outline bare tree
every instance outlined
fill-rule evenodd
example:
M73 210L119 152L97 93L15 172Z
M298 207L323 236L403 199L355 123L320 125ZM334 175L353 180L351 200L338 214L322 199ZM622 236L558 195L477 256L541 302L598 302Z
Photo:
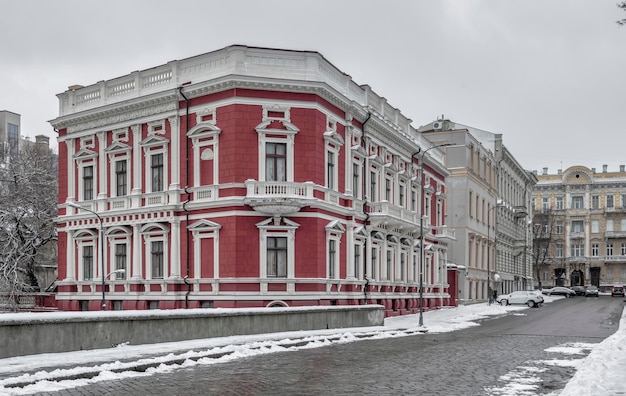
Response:
M557 241L558 235L556 231L556 221L557 217L553 211L549 209L543 209L533 215L533 247L532 251L533 259L533 265L540 289L543 287L542 282L542 269L555 262L553 255Z
M37 281L36 270L37 265L50 265L55 258L43 254L46 246L57 239L55 222L57 195L57 160L47 147L37 147L28 144L17 156L6 159L0 166L0 291L9 303L16 302L19 294L40 291L41 287Z
M622 2L616 5L624 11L626 11L626 1L622 1ZM626 25L626 18L624 18L622 19L617 21L617 24L621 26Z

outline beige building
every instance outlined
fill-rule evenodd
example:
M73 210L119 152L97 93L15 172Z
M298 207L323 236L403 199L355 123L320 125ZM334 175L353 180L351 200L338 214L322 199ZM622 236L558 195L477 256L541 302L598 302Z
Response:
M556 174L549 174L546 167L539 176L533 194L535 245L534 253L536 273L543 288L557 286L597 285L601 290L607 290L612 286L626 284L626 171L624 165L620 165L619 171L608 171L608 166L604 164L602 172L582 166L573 166L563 171L559 170Z

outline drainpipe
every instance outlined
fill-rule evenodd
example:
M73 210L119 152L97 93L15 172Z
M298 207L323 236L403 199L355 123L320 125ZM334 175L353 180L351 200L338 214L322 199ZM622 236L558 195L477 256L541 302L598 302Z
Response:
M365 137L365 125L371 117L371 113L369 111L368 116L362 124L363 138L363 143L365 147L366 157L365 155L363 178L363 195L364 199L363 212L365 215L364 225L363 228L367 237L367 225L369 221L369 213L367 210L367 197L366 190L367 186L366 179L368 172L369 166L369 159L368 161L369 154L367 149L367 145ZM368 295L367 295L369 284L369 278L367 272L367 263L369 247L369 235L365 241L364 263L363 261L364 268L364 276L365 280L364 287L364 305L368 305L367 304Z
M189 129L189 100L183 92L183 86L178 87L178 91L185 101L186 112L185 119L185 146L186 168L186 177L184 190L186 194L186 200L182 206L185 213L187 233L186 238L186 274L184 278L184 282L187 286L187 289L185 297L185 308L189 309L189 297L191 290L191 285L188 279L190 272L190 252L189 223L189 210L187 209L187 205L190 201L189 182L189 142L187 136Z

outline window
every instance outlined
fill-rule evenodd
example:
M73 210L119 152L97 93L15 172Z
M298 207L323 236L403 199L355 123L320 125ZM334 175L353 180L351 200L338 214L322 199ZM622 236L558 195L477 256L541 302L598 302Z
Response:
M153 154L151 157L151 192L156 192L163 191L164 185L164 171L163 152L158 154Z
M407 254L403 251L400 255L400 280L402 281L406 281L406 258Z
M287 237L267 237L267 277L287 277Z
M370 175L370 201L377 201L378 197L377 190L377 172L371 170Z
M83 258L82 256L83 264L83 280L90 280L94 278L94 265L93 246L89 245L90 246L83 246Z
M473 202L473 191L469 191L469 200L468 204L469 210L469 217L472 218L474 217Z
M621 206L622 208L626 208L626 194L622 194L621 197Z
M622 218L624 219L621 219L620 224L620 230L622 231L626 231L626 218Z
M571 208L574 209L583 209L584 207L583 197L581 196L575 196L573 197L572 198L572 204Z
M359 192L360 190L360 171L361 167L359 163L353 163L352 168L352 188L353 196L356 198L360 198Z
M564 203L563 198L562 196L558 196L557 198L556 196L556 209L559 210L563 210L564 208Z
M335 174L336 170L335 163L335 153L331 151L327 151L327 187L330 189L334 189L336 188L335 181Z
M549 209L549 198L547 197L543 197L542 200L542 209L547 210Z
M583 225L583 221L581 220L575 220L573 221L572 222L572 232L575 233L580 233L584 232Z
M621 243L621 247L620 254L622 256L626 256L626 243Z
M119 160L115 162L116 184L116 196L123 196L127 195L127 160Z
M598 233L599 231L599 221L597 220L592 220L591 223L591 232L594 233Z
M9 146L9 154L11 158L16 158L18 154L19 146L19 126L11 123L7 123L7 138Z
M93 166L84 166L83 169L83 200L93 200L94 198Z
M405 207L405 188L404 184L400 184L399 187L399 200L398 205L402 207Z
M124 272L120 272L116 273L116 279L126 279L126 273L127 251L127 246L124 242L124 244L115 244L115 270L124 270Z
M612 195L607 195L606 198L606 204L607 208L613 208L614 206L614 196Z
M594 243L594 244L591 245L591 255L594 257L598 257L599 255L599 244Z
M556 245L555 250L556 257L560 258L563 257L563 245L559 243L559 244Z
M337 252L336 245L336 240L332 239L328 241L328 278L334 279L337 275L335 271L336 263Z
M392 253L393 253L389 248L386 253L386 279L389 280L393 280L393 270L392 272L393 264L392 257L393 257Z
M556 221L555 229L555 233L558 234L563 234L563 221L561 220L557 220L559 221Z
M599 195L593 195L591 198L592 204L592 209L598 209L599 207Z
M371 249L371 256L372 268L370 276L373 280L377 278L378 258L378 247L374 246Z
M392 200L392 180L389 178L385 178L385 199L387 202L391 202Z
M417 193L416 189L411 189L411 203L410 210L415 212L417 209ZM471 192L470 193L471 195Z
M164 275L164 256L163 241L151 241L151 279L163 279Z
M606 256L613 256L613 245L612 243L608 243L606 246Z
M574 257L582 257L584 253L584 244L582 243L573 243L571 249L571 256Z
M354 247L354 277L358 279L362 279L361 270L361 257L362 253L363 245L359 244L355 244Z
M614 230L614 226L613 221L612 219L608 219L607 221L606 219L606 231L611 232L615 231Z
M285 143L266 143L266 159L265 166L266 170L265 181L286 181L286 172L287 150Z

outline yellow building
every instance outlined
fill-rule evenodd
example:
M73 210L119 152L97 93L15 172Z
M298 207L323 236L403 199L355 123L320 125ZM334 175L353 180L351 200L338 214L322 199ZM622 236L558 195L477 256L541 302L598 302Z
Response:
M559 170L556 174L549 174L547 167L537 177L538 181L534 188L532 205L534 209L533 226L534 235L533 262L536 277L541 287L589 285L596 285L602 290L608 290L614 285L626 285L626 171L624 165L620 165L619 172L609 172L605 164L601 173L583 166L573 166L563 171Z

